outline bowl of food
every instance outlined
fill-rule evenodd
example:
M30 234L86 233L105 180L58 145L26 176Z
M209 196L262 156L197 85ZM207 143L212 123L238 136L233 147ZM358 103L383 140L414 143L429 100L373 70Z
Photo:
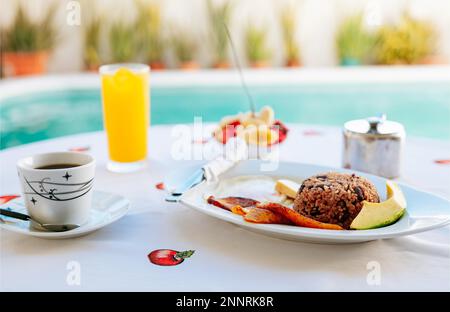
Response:
M217 143L224 145L232 138L238 137L242 139L247 143L249 159L264 159L270 156L287 137L289 130L280 120L275 119L275 114L273 109L269 106L263 106L259 112L246 112L224 117L213 132L213 137Z

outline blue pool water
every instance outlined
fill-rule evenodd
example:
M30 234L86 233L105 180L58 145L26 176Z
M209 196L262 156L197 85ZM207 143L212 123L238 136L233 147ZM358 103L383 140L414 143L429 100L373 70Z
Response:
M365 117L382 112L387 113L389 118L404 123L408 135L445 139L450 139L450 86L445 83L422 83L418 84L395 84L391 85L375 84L350 84L252 87L251 91L258 105L270 105L275 109L277 117L286 122L341 126L345 121ZM34 93L8 98L0 102L0 149L26 143L66 135L103 129L100 93L99 89L66 89L68 90ZM151 98L151 124L187 123L192 122L195 116L202 116L204 121L218 121L222 116L248 110L248 106L245 95L240 87L153 87Z

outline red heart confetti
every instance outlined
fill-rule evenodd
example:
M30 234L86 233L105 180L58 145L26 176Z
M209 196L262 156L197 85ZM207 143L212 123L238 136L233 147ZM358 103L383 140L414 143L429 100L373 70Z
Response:
M20 195L3 195L5 196L0 196L0 204L4 204L16 198L20 197Z
M82 146L78 147L73 147L69 149L69 151L76 152L85 152L90 150L90 146Z
M202 139L193 140L192 143L194 144L198 144L200 145L205 144L209 142L209 138L204 138Z
M303 135L308 136L315 136L322 135L322 133L316 130L305 130L304 132L303 130Z
M433 161L437 164L441 164L448 165L450 164L450 159L441 159Z

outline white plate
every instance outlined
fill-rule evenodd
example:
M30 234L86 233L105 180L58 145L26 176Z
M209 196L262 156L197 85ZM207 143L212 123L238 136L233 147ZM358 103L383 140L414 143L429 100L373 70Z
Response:
M122 217L128 212L130 204L129 200L121 196L103 192L94 191L93 196L93 201L89 221L76 229L64 232L53 232L41 231L30 227L30 223L27 221L23 221L3 216L0 216L5 222L5 223L0 222L0 228L6 230L30 236L49 239L61 239L72 238L86 235L116 221ZM27 213L21 197L20 197L2 205L1 208L10 208L15 211L23 213Z
M240 163L221 177L218 183L201 183L184 194L181 200L182 204L214 217L236 224L252 231L279 238L318 243L352 243L404 236L426 231L450 224L450 202L443 198L400 184L407 200L407 213L395 224L382 228L370 230L347 230L339 231L316 229L285 225L269 224L255 224L244 221L242 217L220 208L207 204L205 198L210 195L220 196L251 196L252 191L256 197L261 196L261 190L271 184L258 179L257 185L261 185L261 189L256 188L251 190L247 186L253 184L248 181L240 185L236 183L226 183L232 179L241 176L265 176L265 179L276 179L282 177L300 181L310 176L320 173L332 171L345 172L354 172L369 179L377 188L382 200L385 200L385 179L372 175L341 169L297 163L280 162L277 170L270 172L261 172L261 161L246 161Z

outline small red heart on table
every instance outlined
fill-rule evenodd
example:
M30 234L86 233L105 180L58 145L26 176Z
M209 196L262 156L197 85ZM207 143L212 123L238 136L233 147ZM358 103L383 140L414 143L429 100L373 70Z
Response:
M180 252L175 250L167 249L157 249L148 254L148 258L150 262L156 265L165 266L172 266L177 265L183 262L187 258L191 257L195 251L193 250L182 251Z
M3 195L5 196L0 196L0 204L4 204L16 198L21 197L18 195Z
M448 164L446 165L450 164L450 159L442 159L438 160L433 161L437 164Z
M88 146L82 146L80 147L73 147L69 149L69 151L74 152L85 152L90 150L90 147Z
M199 144L199 145L208 143L210 139L208 138L204 138L202 139L193 140L192 143L194 144Z
M308 136L317 136L322 134L322 133L316 130L305 130L303 133L303 135Z
M158 183L154 186L159 190L164 190L165 188L165 186L163 182L159 182L161 183Z

